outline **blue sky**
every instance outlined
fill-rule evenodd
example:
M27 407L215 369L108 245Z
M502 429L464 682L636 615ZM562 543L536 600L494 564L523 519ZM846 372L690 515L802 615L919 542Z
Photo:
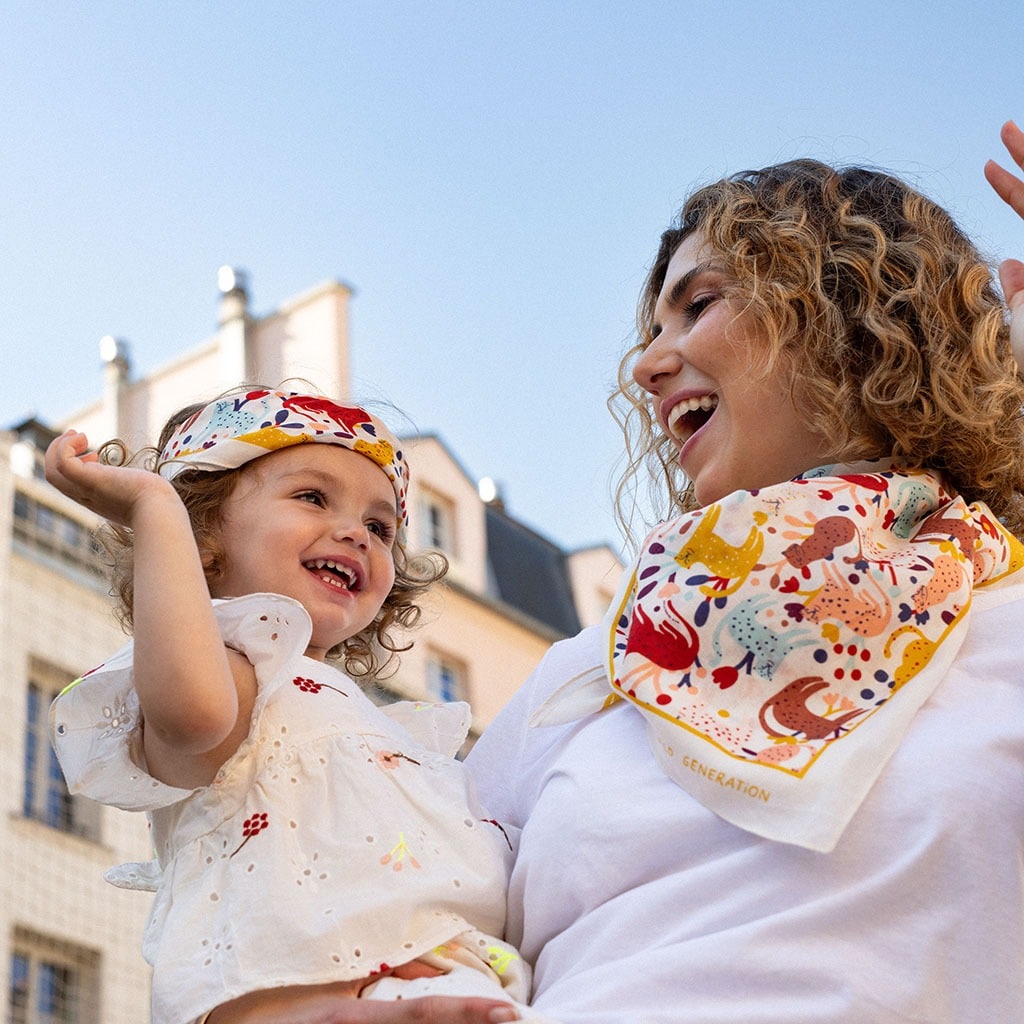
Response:
M620 354L629 341L637 293L661 232L692 186L725 173L803 155L886 167L909 178L946 206L993 257L1024 256L1024 227L987 189L981 165L1000 152L997 129L1008 117L1024 121L1024 22L1018 3L999 0L974 8L925 2L573 2L145 2L6 0L0 8L0 351L9 374L0 422L63 416L100 393L99 338L108 332L129 340L135 369L143 374L210 336L216 327L216 268L230 262L249 271L253 311L263 314L326 278L354 285L351 326L356 395L393 401L419 431L439 433L471 475L497 478L512 513L566 548L619 539L611 515L610 482L622 444L604 405Z

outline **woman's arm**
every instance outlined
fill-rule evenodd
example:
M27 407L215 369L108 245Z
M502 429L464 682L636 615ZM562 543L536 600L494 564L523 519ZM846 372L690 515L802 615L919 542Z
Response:
M214 1010L207 1018L205 1024L496 1024L519 1019L517 1013L508 1003L478 998L431 997L390 1002L354 998L364 981L314 986L299 986L262 991L241 997Z
M1024 262L1014 259L1008 259L1001 264L999 270L1001 283L1007 304L1012 313L1011 328L1011 345L1018 363L1024 368ZM997 193L1018 215L1024 218L1024 181L990 159L985 166L986 178ZM1009 154L1018 167L1024 170L1024 133L1011 120L1002 127L1001 138Z
M132 529L134 544L134 681L144 719L144 748L150 773L166 783L187 788L208 783L225 757L224 744L238 741L239 693L254 685L251 667L241 656L228 657L217 625L187 511L168 480L139 468L105 465L89 450L86 435L68 430L48 447L45 464L47 479L64 494L108 520Z

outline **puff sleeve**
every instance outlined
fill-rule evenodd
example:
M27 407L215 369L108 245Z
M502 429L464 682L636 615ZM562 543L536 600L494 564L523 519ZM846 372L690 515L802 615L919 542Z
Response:
M176 804L196 791L165 784L148 774L142 747L142 720L138 697L133 684L133 643L128 644L105 662L68 686L52 703L49 715L50 737L70 791L125 810L150 811ZM243 653L252 662L259 678L272 678L277 667L306 649L310 631L308 616L297 602L277 595L257 594L213 603L225 644Z

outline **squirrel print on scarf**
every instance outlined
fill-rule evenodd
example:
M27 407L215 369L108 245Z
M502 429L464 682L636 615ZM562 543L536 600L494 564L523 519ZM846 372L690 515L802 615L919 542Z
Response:
M897 646L897 641L908 634L914 638L903 647L900 665L893 672L892 692L896 692L926 666L938 649L940 642L927 638L916 626L908 625L898 629L887 638L883 653L886 658L891 657Z
M971 562L973 570L973 578L975 582L984 574L984 564L977 546L977 542L981 536L981 531L966 520L955 516L950 518L945 515L946 509L942 509L925 520L916 535L917 541L933 537L938 538L946 537L946 543L955 544L966 559Z
M808 699L820 690L827 688L829 684L820 677L806 676L789 683L765 702L759 711L759 720L766 733L772 736L782 738L801 733L807 740L824 740L833 732L837 738L841 728L854 718L865 713L865 709L856 709L832 719L813 713L807 706ZM768 712L772 713L775 722L788 732L779 732L770 725L767 719Z
M816 591L804 607L803 614L808 620L819 624L828 619L838 620L860 636L870 637L882 634L890 624L892 616L891 601L872 576L853 573L847 578L841 572L831 570L826 563L823 570L825 581L822 587ZM871 593L863 586L858 586L863 580L875 590Z
M722 511L720 505L711 505L704 513L693 532L675 557L675 561L684 569L701 564L709 570L711 584L701 586L701 592L708 596L726 596L736 591L744 582L757 563L764 547L764 537L758 525L752 526L746 540L739 546L730 544L722 537L713 532Z
M803 540L792 544L783 550L783 554L790 565L796 568L802 568L818 560L830 558L837 549L855 540L857 541L857 557L844 557L845 562L852 564L863 559L860 535L856 526L848 517L840 515L825 516L814 524L811 535Z
M721 664L726 646L725 640L730 637L734 646L744 651L742 659L733 666L738 672L741 668L749 674L754 673L770 681L785 658L797 649L814 644L817 638L810 629L799 630L792 628L781 631L776 630L759 618L759 613L772 610L776 599L770 594L760 594L744 600L727 614L717 627L713 636L712 647L717 661Z
M963 587L965 582L965 572L959 561L951 555L941 554L934 561L932 578L914 592L912 599L914 612L920 614L932 606L944 601Z

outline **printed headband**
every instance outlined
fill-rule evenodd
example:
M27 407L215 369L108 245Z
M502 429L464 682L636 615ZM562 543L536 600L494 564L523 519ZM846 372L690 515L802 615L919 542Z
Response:
M390 480L395 493L399 534L408 526L407 493L410 470L396 439L383 422L360 407L340 405L324 397L299 393L259 389L215 400L193 414L177 428L158 457L156 470L169 479L189 468L207 472L237 468L262 455L299 443L314 442L336 444L363 455L377 464Z

